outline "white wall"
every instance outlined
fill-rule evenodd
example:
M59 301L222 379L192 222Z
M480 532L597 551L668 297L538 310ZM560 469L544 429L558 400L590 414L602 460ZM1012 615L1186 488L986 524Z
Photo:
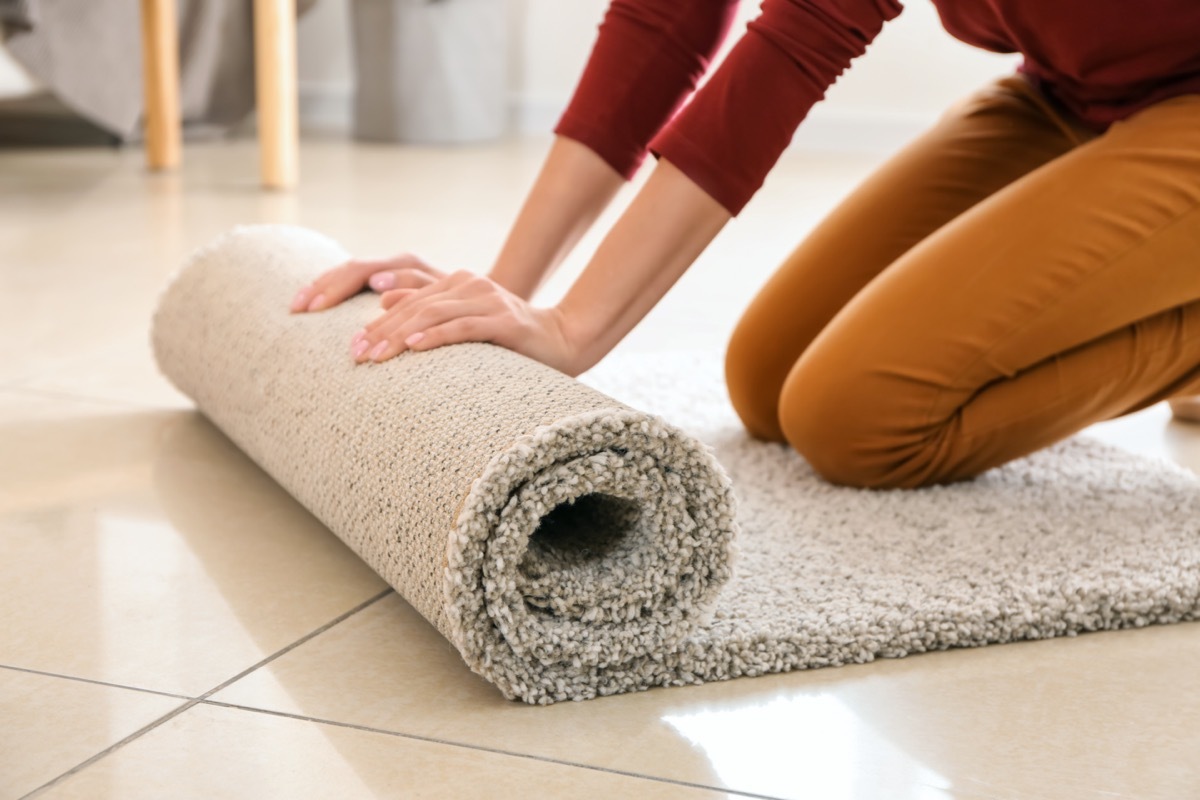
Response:
M797 139L799 146L872 152L889 149L927 125L943 107L990 79L1015 68L1015 57L985 53L956 41L941 29L935 10L926 0L912 0L902 15L888 25L870 49L834 87L802 127ZM608 0L510 0L510 97L516 128L525 131L548 131L567 100L586 59ZM348 17L350 0L320 0L301 25L299 34L302 117L308 127L347 131L353 78ZM744 0L730 44L758 10L755 0Z
M15 61L4 47L0 43L0 98L17 97L35 93L42 88L25 70L20 64Z

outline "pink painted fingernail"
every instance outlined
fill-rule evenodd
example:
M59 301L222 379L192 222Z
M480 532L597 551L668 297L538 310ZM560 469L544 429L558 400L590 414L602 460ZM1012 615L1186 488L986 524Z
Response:
M316 311L321 310L324 306L326 299L325 294L318 294L312 300L308 306L308 311Z
M361 329L353 335L351 342L352 346L356 344L365 337L367 333L365 329Z
M367 350L370 345L370 343L364 339L354 344L352 348L352 355L356 360L361 359L363 355Z
M295 296L291 304L291 311L297 311L304 310L307 306L309 289L301 289Z
M388 349L388 342L384 341L378 343L372 351L371 349L370 356L371 360L378 361Z
M389 272L382 272L374 275L370 278L369 282L372 288L377 291L384 291L393 288L395 284L395 275Z
M417 332L404 339L405 344L410 347L422 341L425 337L425 332Z

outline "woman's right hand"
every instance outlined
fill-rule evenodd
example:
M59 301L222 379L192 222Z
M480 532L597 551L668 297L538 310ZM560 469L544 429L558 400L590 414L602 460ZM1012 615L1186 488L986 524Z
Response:
M297 293L290 306L292 313L321 311L336 305L368 288L380 293L398 289L420 289L446 275L410 253L386 259L353 259L324 273Z

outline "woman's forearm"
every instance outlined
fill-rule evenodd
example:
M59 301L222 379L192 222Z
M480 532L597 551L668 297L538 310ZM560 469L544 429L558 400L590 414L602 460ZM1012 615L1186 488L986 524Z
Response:
M591 149L569 138L557 137L489 274L492 279L513 293L528 300L547 276L557 267L603 211L624 182L623 178Z
M570 338L578 345L579 358L576 373L589 369L614 347L666 293L732 217L729 212L669 162L661 159L653 174L596 251L590 263L558 305Z

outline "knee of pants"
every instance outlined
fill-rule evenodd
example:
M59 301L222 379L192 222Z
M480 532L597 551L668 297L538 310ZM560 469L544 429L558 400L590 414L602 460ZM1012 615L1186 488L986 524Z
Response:
M778 401L782 380L780 376L774 375L762 359L761 332L743 321L734 332L727 347L724 364L726 387L733 407L746 429L754 438L781 443L785 439L778 420Z
M799 365L789 376L779 396L778 414L784 438L813 468L822 477L833 484L870 489L913 488L937 482L935 465L938 437L923 437L915 430L909 435L896 430L895 417L887 405L895 395L866 387L867 382L850 373L819 373Z

